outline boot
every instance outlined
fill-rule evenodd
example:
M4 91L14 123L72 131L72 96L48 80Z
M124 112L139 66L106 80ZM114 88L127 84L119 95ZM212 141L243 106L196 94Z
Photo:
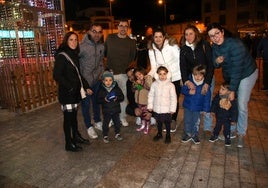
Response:
M167 144L171 143L171 139L170 134L167 134L166 136L165 143Z
M146 135L150 132L149 131L150 126L147 122L146 125L143 132L144 132L145 136Z
M66 142L65 149L67 151L77 152L82 150L82 147L77 145L70 141L71 142Z
M157 141L163 138L161 131L160 133L157 133L157 135L153 137L153 141Z
M82 137L80 133L78 132L74 135L74 139L75 143L88 144L90 144L89 140Z
M145 128L145 124L143 123L140 128L137 128L136 131L140 131L139 132L143 130Z

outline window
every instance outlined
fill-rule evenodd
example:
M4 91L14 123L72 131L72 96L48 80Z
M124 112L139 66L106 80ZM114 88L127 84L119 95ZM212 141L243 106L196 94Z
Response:
M250 13L246 11L242 12L239 12L237 15L237 19L238 23L240 21L245 21L249 20L250 16Z

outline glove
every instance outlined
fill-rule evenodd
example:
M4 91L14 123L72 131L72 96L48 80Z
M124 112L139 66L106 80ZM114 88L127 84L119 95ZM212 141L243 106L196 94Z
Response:
M106 98L109 102L113 101L116 97L116 95L114 91L113 91L109 93L108 93L106 97Z

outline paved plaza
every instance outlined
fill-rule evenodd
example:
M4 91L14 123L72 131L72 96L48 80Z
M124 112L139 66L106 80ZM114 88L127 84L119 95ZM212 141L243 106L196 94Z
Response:
M121 131L124 140L119 142L114 139L113 127L110 131L111 143L105 144L100 137L102 132L98 131L99 138L91 141L91 145L83 145L83 151L76 153L64 151L64 138L62 124L63 118L58 102L41 109L21 115L17 115L0 110L0 187L24 188L37 187L66 188L70 187L101 188L181 188L194 187L203 188L209 187L214 188L228 187L237 188L263 188L268 187L268 92L264 92L254 89L249 105L249 125L244 148L236 148L237 140L233 138L231 147L225 147L223 141L210 143L204 134L201 126L200 135L201 145L196 145L191 142L181 143L181 137L183 129L182 116L184 108L180 107L179 118L180 125L178 131L172 135L172 144L166 145L163 141L153 142L152 140L156 133L156 126L151 127L149 135L144 135L136 130L133 117L128 117L130 127L122 127ZM86 130L83 123L80 108L78 116L80 132L87 138Z

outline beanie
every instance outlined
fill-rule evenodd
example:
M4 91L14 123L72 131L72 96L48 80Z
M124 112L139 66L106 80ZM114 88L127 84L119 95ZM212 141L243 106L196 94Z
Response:
M102 76L102 80L103 80L107 77L111 77L114 82L114 77L112 73L109 71L104 71L103 75Z

